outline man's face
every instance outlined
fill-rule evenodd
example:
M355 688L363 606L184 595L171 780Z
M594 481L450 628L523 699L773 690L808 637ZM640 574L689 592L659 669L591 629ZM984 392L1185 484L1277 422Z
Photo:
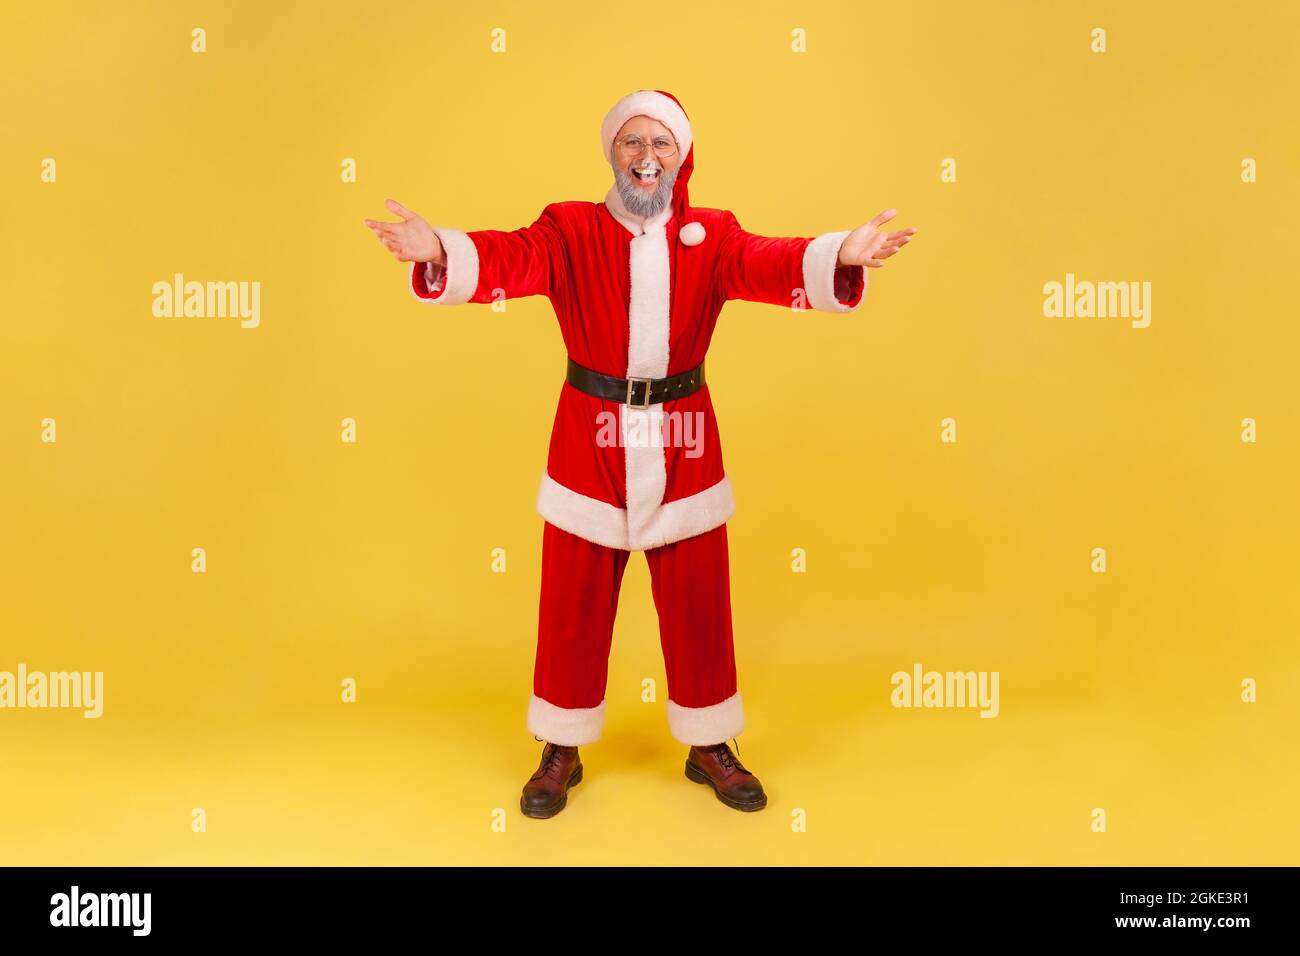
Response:
M634 116L623 125L615 137L611 158L617 185L626 206L635 214L650 217L661 211L671 199L672 189L681 157L676 141L667 127L658 121L646 116Z
M614 164L624 170L638 187L648 194L653 192L663 174L676 168L680 161L680 155L676 142L668 128L658 121L645 116L635 116L628 120L620 129L615 138L613 157ZM657 154L655 146L671 146L671 155L665 157ZM640 152L635 149L639 142Z

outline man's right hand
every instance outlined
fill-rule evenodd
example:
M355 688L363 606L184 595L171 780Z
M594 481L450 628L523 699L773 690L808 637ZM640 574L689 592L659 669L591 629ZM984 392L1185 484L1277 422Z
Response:
M390 198L384 204L393 213L400 216L403 221L395 223L379 222L369 219L363 220L365 225L372 230L380 241L394 256L398 261L431 262L446 266L445 252L440 241L430 225L421 217Z

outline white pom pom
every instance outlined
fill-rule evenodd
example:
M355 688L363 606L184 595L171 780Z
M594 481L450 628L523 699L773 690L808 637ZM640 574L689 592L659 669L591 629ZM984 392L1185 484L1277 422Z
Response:
M682 244L688 246L695 246L703 242L706 235L706 231L703 225L698 222L690 222L681 227L679 234L679 238Z

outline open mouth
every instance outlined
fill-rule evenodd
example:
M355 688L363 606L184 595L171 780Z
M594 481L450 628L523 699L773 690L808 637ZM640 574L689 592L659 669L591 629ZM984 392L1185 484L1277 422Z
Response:
M639 167L630 168L631 177L637 184L647 187L652 188L657 185L662 169L656 165L647 165Z

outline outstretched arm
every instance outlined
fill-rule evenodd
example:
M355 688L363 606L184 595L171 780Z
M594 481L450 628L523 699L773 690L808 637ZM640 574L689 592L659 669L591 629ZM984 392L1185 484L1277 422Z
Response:
M884 260L896 254L917 233L915 228L891 232L879 228L897 214L889 209L855 230L822 234L815 238L775 238L756 235L743 230L733 216L727 213L728 231L724 234L718 261L718 278L724 298L761 302L801 309L807 307L824 311L846 312L856 310L866 290L865 268L880 268Z
M399 262L412 262L411 291L419 298L434 304L484 303L530 295L548 295L555 285L556 273L564 261L561 234L550 206L532 225L514 231L486 230L470 232L431 226L423 218L391 199L386 201L387 209L401 217L401 222L387 223L366 219L364 223Z

